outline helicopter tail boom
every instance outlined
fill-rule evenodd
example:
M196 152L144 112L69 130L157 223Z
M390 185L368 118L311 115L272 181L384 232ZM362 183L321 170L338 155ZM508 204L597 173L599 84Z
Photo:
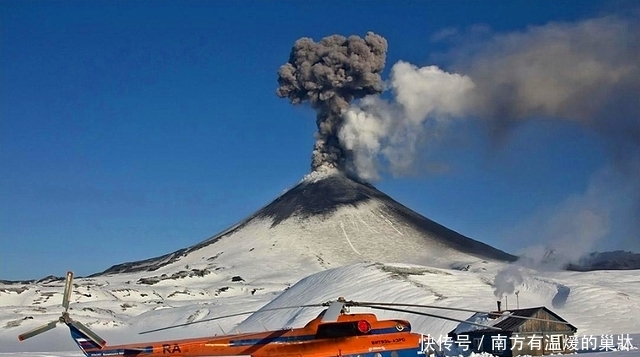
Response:
M74 321L66 323L70 331L72 337L78 346L86 356L90 356L88 355L87 350L101 349L105 346L106 342L101 339L96 339L95 336L91 336L84 332L88 331L86 329L83 333L83 329L76 326L81 325L79 322Z

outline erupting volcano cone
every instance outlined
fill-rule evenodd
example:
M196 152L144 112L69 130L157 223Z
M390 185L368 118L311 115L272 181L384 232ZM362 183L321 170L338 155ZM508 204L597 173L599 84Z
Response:
M437 223L415 212L394 200L371 185L358 182L337 171L322 175L311 175L267 205L236 225L196 245L156 258L113 266L103 273L131 272L156 269L169 265L180 265L181 260L188 256L192 262L196 254L210 269L222 266L237 266L270 261L269 257L278 257L276 262L271 262L268 270L308 268L312 271L364 261L411 263L443 267L486 260L513 261L515 257L492 247L464 236Z

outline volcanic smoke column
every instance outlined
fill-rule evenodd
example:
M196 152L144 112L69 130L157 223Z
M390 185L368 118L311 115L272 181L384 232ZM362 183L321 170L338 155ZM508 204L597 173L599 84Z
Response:
M364 39L357 36L345 37L338 35L329 36L316 43L310 38L301 38L296 41L292 49L288 63L281 66L278 72L278 84L277 95L282 98L288 98L292 104L299 104L307 100L316 111L318 131L312 157L312 172L333 168L344 170L346 151L339 141L338 133L343 123L342 112L349 108L349 103L354 100L372 94L380 94L384 88L380 73L384 69L387 47L387 40L369 31Z

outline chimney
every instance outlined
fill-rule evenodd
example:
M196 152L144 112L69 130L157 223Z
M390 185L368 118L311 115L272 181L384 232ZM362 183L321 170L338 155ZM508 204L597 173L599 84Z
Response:
M499 299L497 302L497 311L500 312L501 312L501 302Z

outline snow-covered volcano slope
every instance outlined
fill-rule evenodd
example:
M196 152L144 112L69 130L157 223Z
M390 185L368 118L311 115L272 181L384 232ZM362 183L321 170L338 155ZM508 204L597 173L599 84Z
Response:
M294 275L298 277L329 268L359 262L402 262L444 267L464 265L486 259L504 261L514 261L515 257L485 244L468 238L432 221L402 205L370 185L357 182L336 171L325 175L310 176L266 206L235 226L194 246L159 257L137 262L126 263L114 266L100 274L107 274L143 271L154 271L160 273L174 273L180 271L187 263L193 269L223 270L241 266L258 275L246 276L251 279L267 278L272 273L290 270L298 270ZM262 261L265 254L280 257L278 264L273 267Z

